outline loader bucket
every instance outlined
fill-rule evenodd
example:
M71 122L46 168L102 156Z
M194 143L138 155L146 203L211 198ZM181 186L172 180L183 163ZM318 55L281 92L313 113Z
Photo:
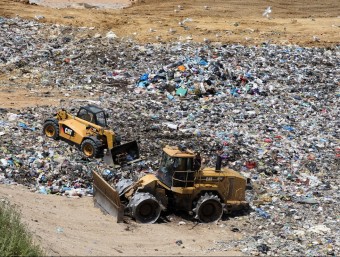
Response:
M137 142L138 141L133 141L117 146L116 146L110 150L107 151L104 157L104 160L107 164L112 166L119 165L129 164L140 160L139 149Z
M106 213L111 215L117 218L117 222L121 222L123 221L124 211L124 206L121 204L119 196L117 191L106 182L97 172L93 171L93 182L94 196L93 194L94 203L95 207L99 207L100 209Z

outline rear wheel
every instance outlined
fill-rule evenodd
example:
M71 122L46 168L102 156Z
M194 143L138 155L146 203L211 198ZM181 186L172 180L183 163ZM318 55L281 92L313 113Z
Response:
M194 217L203 223L207 223L214 222L218 220L222 217L223 212L223 208L219 198L218 196L210 193L205 193L205 195L201 196L198 201L196 205L196 207L193 211L197 215Z
M59 137L59 129L58 120L49 120L45 122L43 126L43 132L45 136L49 138L58 139Z
M136 193L131 199L128 206L130 209L132 217L138 222L141 223L153 223L157 221L160 215L161 210L159 202L157 200L152 194L148 193Z
M90 139L86 139L82 142L81 146L81 150L83 154L86 158L90 158L99 157L102 153L101 143L99 140L95 139L94 140Z

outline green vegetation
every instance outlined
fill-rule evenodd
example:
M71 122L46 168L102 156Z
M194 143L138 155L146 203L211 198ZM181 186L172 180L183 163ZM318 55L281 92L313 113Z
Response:
M18 210L13 206L6 202L0 199L0 256L42 256L43 252L41 248L33 243L32 236L28 231L27 227L21 222L20 218L20 214Z

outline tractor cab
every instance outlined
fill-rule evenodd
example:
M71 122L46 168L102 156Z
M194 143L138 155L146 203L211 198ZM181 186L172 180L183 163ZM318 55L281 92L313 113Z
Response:
M160 166L156 176L163 183L170 188L173 187L193 187L194 185L195 172L198 172L199 167L196 163L196 154L182 146L176 147L172 147L166 146L163 150Z
M107 115L103 109L99 107L92 105L87 105L89 106L80 107L80 108L77 115L78 118L88 121L88 122L93 123L102 127L107 127L107 123L106 119Z

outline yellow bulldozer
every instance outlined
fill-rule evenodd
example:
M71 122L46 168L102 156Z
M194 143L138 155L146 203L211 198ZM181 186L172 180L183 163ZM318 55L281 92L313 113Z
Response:
M80 148L85 158L91 158L104 157L104 161L108 164L116 167L128 163L139 161L139 148L137 142L133 141L124 144L120 144L120 140L112 130L107 127L107 113L100 107L92 105L88 105L80 108L76 116L73 115L62 109L58 111L55 117L46 119L43 126L43 132L48 138L61 139Z
M180 210L185 211L192 215L202 223L207 223L214 222L220 219L223 213L241 209L248 208L248 204L245 200L245 193L247 180L239 173L233 170L225 168L221 168L222 164L221 158L217 156L216 167L208 167L202 168L197 154L182 145L178 146L164 146L159 167L155 174L147 174L135 182L129 179L124 179L119 181L114 188L107 183L100 174L94 171L93 174L94 199L95 205L99 207L106 212L117 217L117 221L121 222L125 214L132 216L138 223L154 223L160 218L161 211L170 210Z

